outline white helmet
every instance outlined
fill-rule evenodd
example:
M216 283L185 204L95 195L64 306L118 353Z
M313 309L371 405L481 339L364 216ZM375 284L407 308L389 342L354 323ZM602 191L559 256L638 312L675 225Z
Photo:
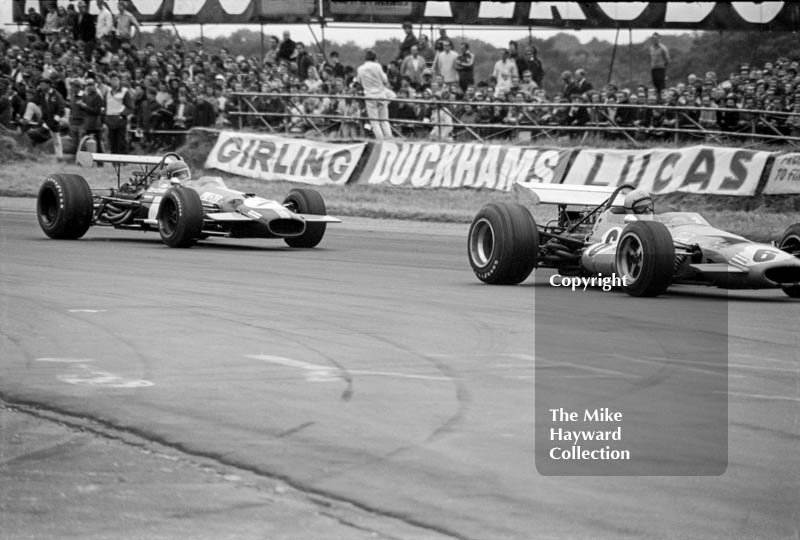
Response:
M624 201L624 206L627 212L635 214L654 214L654 204L650 193L639 189L634 189L627 194Z

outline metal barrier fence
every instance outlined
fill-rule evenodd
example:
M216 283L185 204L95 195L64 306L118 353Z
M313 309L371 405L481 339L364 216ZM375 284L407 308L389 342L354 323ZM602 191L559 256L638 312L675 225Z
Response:
M297 103L292 100L354 100L416 105L432 108L430 120L388 117L394 134L401 138L425 135L437 137L454 130L460 140L482 141L503 137L521 140L548 139L554 143L563 135L583 139L594 133L613 138L626 139L635 146L643 146L643 140L658 140L679 142L687 138L721 143L733 139L738 144L779 143L798 147L800 143L800 114L786 111L713 107L713 108L640 104L546 103L409 99L303 93L232 93L236 109L227 113L242 130L247 122L252 127L263 127L274 133L290 133L294 124L323 135L345 122L367 124L370 120L363 111L357 116L344 116L340 114L310 114L305 111L303 102ZM506 111L515 107L517 114L513 122L462 122L455 113L456 108L467 106L477 109L496 108ZM611 109L617 112L626 110L663 117L665 121L658 125L647 125L620 123L616 115L608 114ZM702 112L739 114L739 120L735 129L725 130L701 122ZM566 122L570 109L587 108L588 121L583 123Z

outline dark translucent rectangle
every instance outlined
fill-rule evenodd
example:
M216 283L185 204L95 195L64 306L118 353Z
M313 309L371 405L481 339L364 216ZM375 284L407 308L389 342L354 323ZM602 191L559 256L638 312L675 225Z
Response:
M542 475L635 475L639 476L720 475L727 469L728 435L728 332L727 302L724 295L704 296L695 292L685 293L672 289L659 298L633 298L620 291L604 292L598 288L581 291L547 286L550 270L538 270L535 304L535 440L536 468Z

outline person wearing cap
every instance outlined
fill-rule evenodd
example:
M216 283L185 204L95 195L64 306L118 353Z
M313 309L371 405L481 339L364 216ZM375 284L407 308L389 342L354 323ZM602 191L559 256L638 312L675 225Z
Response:
M660 37L658 33L653 33L651 40L651 44L649 48L651 75L653 84L659 94L665 88L666 74L666 70L671 60L667 47L660 42Z
M418 45L418 40L413 32L413 26L411 22L404 22L402 26L405 33L404 39L399 48L399 53L397 59L398 61L402 62L411 52L412 47Z
M400 77L407 77L416 89L422 81L423 77L423 73L426 69L426 64L424 58L419 53L418 45L415 44L411 46L409 55L404 58L400 70Z
M108 128L108 133L110 152L114 154L127 154L127 136L128 118L132 114L134 107L132 92L127 88L122 86L120 77L118 72L112 72L109 77L111 86L106 96L105 115L105 123Z

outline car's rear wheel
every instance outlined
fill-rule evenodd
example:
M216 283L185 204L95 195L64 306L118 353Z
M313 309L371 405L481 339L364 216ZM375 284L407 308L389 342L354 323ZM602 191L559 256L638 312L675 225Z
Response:
M292 211L299 214L318 215L326 215L327 211L323 198L316 190L299 188L290 191L282 204ZM326 227L326 223L306 223L306 228L303 234L296 236L283 238L287 245L296 248L312 248L318 245L321 241L325 233Z
M778 243L778 248L799 258L800 258L800 223L792 225L786 230ZM800 284L784 285L782 288L785 294L793 298L800 298Z
M93 214L93 197L91 189L85 179L79 175L69 174L54 174L47 177L40 188L37 199L37 217L41 228L48 237L55 239L77 239L82 237L92 224Z
M194 189L183 187L176 187L167 191L160 203L158 215L159 231L163 242L169 247L182 248L190 247L195 244L201 235L204 217L204 212L201 200L198 193Z
M468 234L468 253L470 264L476 276L485 283L511 285L523 282L530 274L536 266L539 248L538 232L535 221L528 209L521 205L508 203L492 203L483 207L474 218Z
M673 240L667 228L661 222L637 221L628 224L623 230L618 241L615 258L615 269L618 278L623 279L622 288L628 295L639 297L654 297L663 294L671 284L675 265L675 249Z

